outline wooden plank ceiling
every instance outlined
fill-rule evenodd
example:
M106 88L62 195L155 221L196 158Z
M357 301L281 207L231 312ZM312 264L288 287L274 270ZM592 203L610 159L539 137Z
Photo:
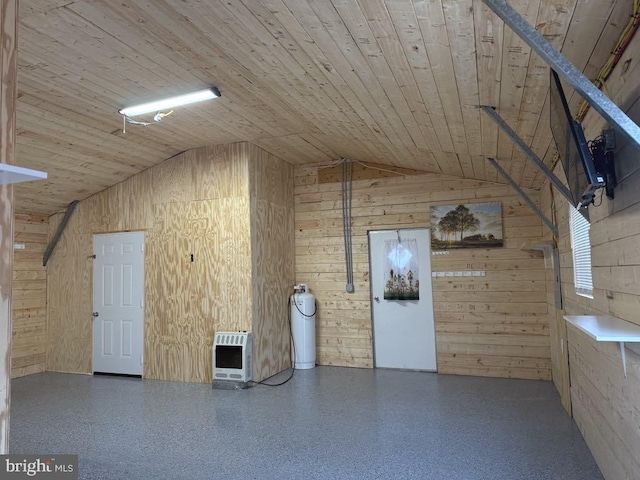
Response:
M522 186L540 188L543 179L503 134L475 106L492 104L547 163L553 156L548 119L548 67L479 0L117 0L20 0L17 164L49 172L49 180L16 187L16 209L21 212L50 214L184 150L206 145L249 141L294 164L333 162L341 157L492 181L500 180L483 158L495 155ZM621 0L513 0L509 2L592 79L603 65L629 17L632 2ZM129 125L125 134L117 109L150 100L203 88L215 84L224 95L220 99L178 109L162 122L145 127Z

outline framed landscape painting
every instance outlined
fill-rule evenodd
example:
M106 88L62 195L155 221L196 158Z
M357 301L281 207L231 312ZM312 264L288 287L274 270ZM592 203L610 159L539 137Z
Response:
M502 214L501 203L497 202L484 203L432 206L430 210L431 244L432 250L440 250L460 248L490 248L503 246Z

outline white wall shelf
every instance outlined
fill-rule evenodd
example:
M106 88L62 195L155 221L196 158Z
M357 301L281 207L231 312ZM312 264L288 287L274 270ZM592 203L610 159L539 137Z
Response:
M14 184L29 181L47 179L47 173L39 171L8 164L0 163L0 185Z
M626 365L625 342L635 343L640 343L640 326L624 320L608 315L581 315L575 316L567 315L563 318L568 322L587 334L597 342L618 342L620 346L624 375L627 375Z

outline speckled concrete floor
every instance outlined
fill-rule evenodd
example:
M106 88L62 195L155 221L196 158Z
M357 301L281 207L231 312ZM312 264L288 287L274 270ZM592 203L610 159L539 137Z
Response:
M575 425L562 408L557 393L550 382L447 376L423 373L326 367L297 372L292 381L278 388L259 387L238 391L212 389L206 385L47 373L17 379L12 382L10 449L12 453L79 454L81 479L366 479L479 479L504 480L539 479L586 480L603 478Z

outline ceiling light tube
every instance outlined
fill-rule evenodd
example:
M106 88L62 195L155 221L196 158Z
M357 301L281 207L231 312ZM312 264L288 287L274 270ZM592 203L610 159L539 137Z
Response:
M176 107L222 96L216 87L212 87L207 89L187 94L177 96L160 100L126 108L119 110L119 113L127 117L131 117L147 113L163 111Z

